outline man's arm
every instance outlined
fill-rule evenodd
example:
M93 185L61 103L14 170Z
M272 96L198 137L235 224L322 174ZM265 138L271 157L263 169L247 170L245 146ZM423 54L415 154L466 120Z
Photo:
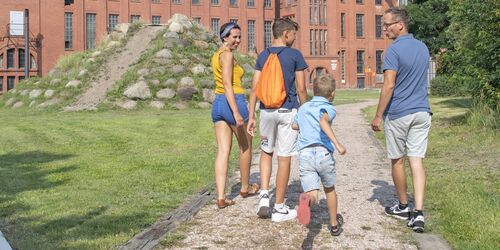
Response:
M247 127L247 132L252 136L254 136L256 128L255 113L255 109L257 100L256 93L256 88L260 77L261 71L257 70L254 70L254 74L252 82L251 92L249 98L249 119Z
M380 125L382 121L382 117L385 110L392 97L396 80L397 71L392 70L384 70L384 82L381 91L376 113L374 118L371 124L373 131L381 131Z
M335 146L335 147L341 156L342 155L346 153L346 150L344 146L340 143L338 141L333 131L329 122L329 117L328 113L324 113L320 120L320 127L321 129L333 143Z
M301 105L307 102L307 92L305 82L305 75L303 70L301 70L295 72L296 84L297 93L299 98L300 104Z

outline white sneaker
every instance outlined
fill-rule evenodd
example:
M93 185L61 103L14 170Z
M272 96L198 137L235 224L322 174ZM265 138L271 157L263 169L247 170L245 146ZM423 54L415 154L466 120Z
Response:
M288 206L284 205L283 208L280 209L275 207L273 208L272 217L272 221L275 222L280 222L289 220L294 219L297 217L297 211L293 209L290 209Z
M261 194L259 197L259 203L257 211L257 215L261 218L269 218L269 209L270 199L268 194Z

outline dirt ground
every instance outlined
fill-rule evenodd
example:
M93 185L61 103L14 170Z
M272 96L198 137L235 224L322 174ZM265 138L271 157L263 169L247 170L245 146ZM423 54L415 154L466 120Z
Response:
M236 201L236 205L220 210L216 208L214 201L208 204L186 225L180 228L179 233L186 237L170 248L233 249L249 248L254 249L406 249L417 249L416 242L403 222L385 215L383 211L384 206L392 205L395 200L394 188L391 179L389 162L385 157L385 152L375 139L361 109L371 105L376 105L375 101L337 106L337 115L333 127L338 139L347 147L347 154L343 156L335 154L337 165L337 190L339 205L339 211L345 219L344 232L338 237L332 237L327 230L328 218L324 193L321 191L321 200L319 208L312 210L311 224L307 227L299 224L297 220L275 223L268 219L259 219L256 215L256 207L258 203L258 197L242 198L238 196L239 184L232 185L230 197ZM292 207L298 205L298 196L302 190L298 176L298 167L295 157L292 161L292 169L287 194L287 204ZM252 182L259 182L258 153L254 155L251 173ZM274 165L271 185L274 184L276 165ZM232 183L238 183L239 176L237 172ZM275 203L272 197L271 204Z

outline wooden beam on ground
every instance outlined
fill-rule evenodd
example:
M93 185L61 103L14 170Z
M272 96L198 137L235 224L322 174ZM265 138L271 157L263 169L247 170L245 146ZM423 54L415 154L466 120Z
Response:
M190 201L171 212L161 217L158 221L135 236L125 244L117 248L120 250L129 250L134 249L148 250L153 249L170 233L174 232L178 224L189 220L207 203L213 198L209 188L203 190L197 195L195 195Z

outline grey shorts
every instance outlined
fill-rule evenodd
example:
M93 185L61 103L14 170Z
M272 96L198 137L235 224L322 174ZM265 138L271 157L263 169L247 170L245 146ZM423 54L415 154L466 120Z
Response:
M306 192L319 189L322 182L323 187L330 188L334 186L336 182L336 172L335 161L332 153L322 146L311 146L300 150L298 159L299 163L299 174L302 187L305 193Z
M398 159L404 156L424 158L426 153L428 139L428 135L431 125L432 115L427 112L418 112L393 120L389 120L386 116L384 123L384 129L388 154L388 159Z
M298 131L291 128L291 125L297 112L297 109L262 109L260 112L260 122L261 148L264 152L271 153L275 151L278 156L286 157L296 155L296 142L298 135Z

